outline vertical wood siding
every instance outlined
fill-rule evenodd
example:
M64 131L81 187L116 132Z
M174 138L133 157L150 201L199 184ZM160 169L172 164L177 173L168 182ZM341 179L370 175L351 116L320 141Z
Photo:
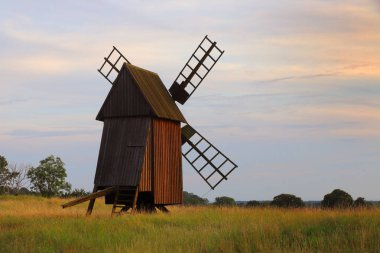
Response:
M181 160L182 162L181 149L181 132L180 123L161 119L154 119L153 123L154 169L154 204L178 204L182 203L183 197L182 167Z
M121 69L121 70L117 78L100 110L96 119L99 120L104 120L104 118L116 117L141 116L147 116L152 115L151 106L147 103L136 82L125 67Z
M143 164L146 145L151 119L149 118L115 118L111 119L105 119L103 133L94 183L98 186L137 186L140 180L141 170Z
M149 130L145 152L144 159L139 187L139 191L142 192L150 192L151 190L152 172L151 174L152 168L152 152L151 131Z

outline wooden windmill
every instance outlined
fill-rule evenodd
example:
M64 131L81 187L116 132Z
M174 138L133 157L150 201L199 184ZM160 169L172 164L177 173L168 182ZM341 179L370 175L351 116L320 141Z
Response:
M157 74L133 65L114 47L98 71L113 85L96 118L104 124L94 184L94 190L92 194L63 205L63 208L90 200L87 214L91 214L96 197L105 196L105 203L113 205L112 214L131 209L153 210L157 208L163 211L168 211L164 206L183 203L182 155L213 190L218 185L238 166L188 124L175 102L176 101L183 105L199 86L224 52L217 47L216 43L205 36L183 68L168 91Z

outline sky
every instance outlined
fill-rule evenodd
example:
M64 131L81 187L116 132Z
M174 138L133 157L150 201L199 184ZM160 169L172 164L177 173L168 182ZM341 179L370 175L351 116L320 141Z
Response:
M325 0L175 1L43 1L8 1L1 4L0 13L0 152L10 163L38 165L39 161L51 154L58 156L65 162L69 181L76 188L92 189L100 143L103 123L94 120L110 88L110 84L96 71L114 45L134 64L159 74L168 89L198 44L206 34L225 52L212 71L185 105L179 105L189 123L239 166L216 190L210 192L207 185L183 159L184 189L212 200L218 196L229 196L239 200L269 200L281 193L295 194L305 200L320 200L326 194L337 188L347 191L355 198L360 196L370 200L380 200L380 0Z

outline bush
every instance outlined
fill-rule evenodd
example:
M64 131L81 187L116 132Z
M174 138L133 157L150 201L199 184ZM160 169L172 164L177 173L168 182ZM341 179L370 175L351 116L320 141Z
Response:
M76 198L83 197L87 195L91 194L91 192L89 192L81 188L76 188L72 191L68 191L60 195L60 197L67 198Z
M353 207L356 208L368 208L372 206L371 203L367 202L363 197L358 197L353 203Z
M250 200L252 201L248 201L245 205L247 207L258 207L263 205L260 203L261 202L254 200Z
M301 198L294 196L296 195L286 194L281 194L274 197L272 203L271 201L271 205L279 207L288 208L297 208L304 207L305 205Z
M219 206L235 206L236 204L235 200L233 198L225 196L221 196L223 197L219 197L215 198L215 200L214 205Z
M23 195L29 195L33 194L30 190L25 187L21 187L19 191L18 190L18 194Z
M352 207L353 203L353 199L352 199L351 195L344 191L339 189L335 189L330 193L325 195L323 200L321 203L322 208L347 208Z

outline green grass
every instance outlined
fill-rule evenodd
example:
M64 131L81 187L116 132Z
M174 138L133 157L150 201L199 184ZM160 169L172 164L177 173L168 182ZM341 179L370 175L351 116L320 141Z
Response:
M285 210L270 208L257 208L253 209L243 208L183 207L173 207L170 214L136 214L110 218L111 206L104 205L102 200L97 200L92 217L85 217L86 204L62 210L59 205L67 201L59 199L46 199L38 197L10 196L0 196L0 252L380 252L380 208L366 210L340 210L326 211L315 209Z

